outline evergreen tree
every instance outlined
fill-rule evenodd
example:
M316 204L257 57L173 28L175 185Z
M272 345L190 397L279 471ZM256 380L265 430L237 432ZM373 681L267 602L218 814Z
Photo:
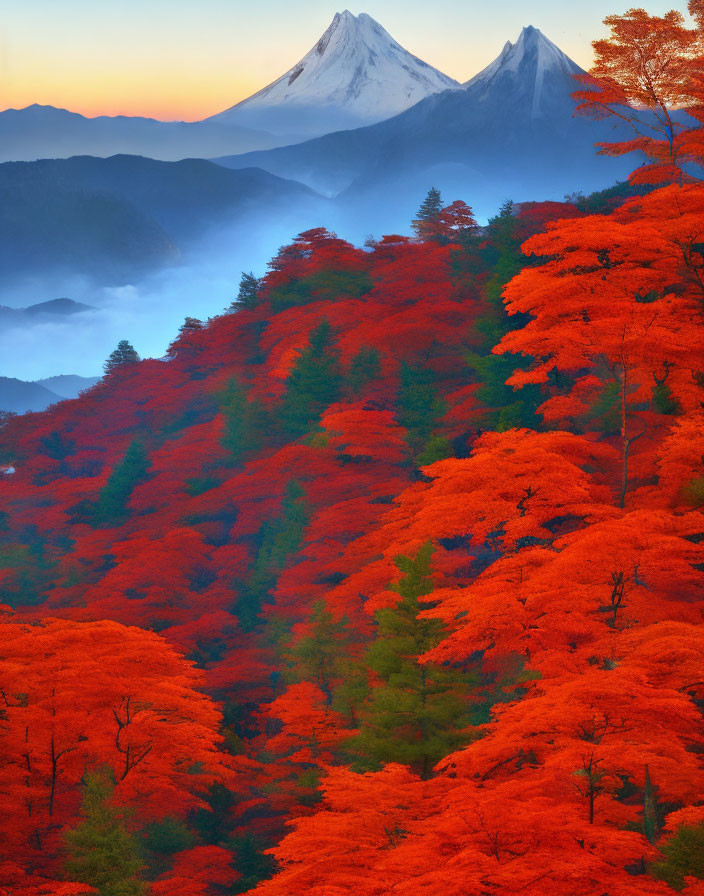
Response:
M492 273L485 289L490 312L478 321L480 331L484 337L484 347L488 350L494 347L506 332L513 327L523 326L526 321L522 318L518 323L508 321L503 302L503 291L506 284L519 272L526 262L521 250L522 239L519 230L519 223L513 214L513 202L507 199L502 205L498 214L489 220L487 230L488 242L491 248L491 254L486 260L492 269Z
M108 375L124 365L139 362L140 358L133 346L126 340L121 340L118 344L117 348L111 353L104 365L104 373Z
M339 661L346 638L346 623L344 619L337 621L326 607L324 601L320 600L313 605L310 623L310 634L301 639L284 655L291 667L287 676L295 681L310 681L315 683L326 696L329 704L333 698L332 685L339 672Z
M421 366L415 366L402 362L400 370L400 386L397 399L398 411L398 422L406 428L409 446L416 461L428 463L441 458L437 456L438 445L430 446L432 432L445 410L445 406L435 387L433 372ZM448 457L452 453L448 442L442 439L443 457ZM432 447L433 458L424 457L426 449Z
M309 511L304 499L303 489L295 480L291 480L287 485L279 515L264 522L259 533L260 545L249 578L244 582L238 583L239 596L233 608L244 631L250 631L256 627L264 598L273 590L279 575L283 569L289 556L298 550L309 518Z
M57 460L64 460L69 456L75 453L76 447L75 441L67 437L59 431L51 431L45 436L40 437L41 452L51 458Z
M184 321L184 323L180 326L179 331L181 335L202 329L203 329L203 322L199 319L187 316Z
M229 845L235 855L235 867L240 875L230 892L234 894L246 893L252 889L260 882L272 876L276 870L276 860L265 852L270 846L267 842L259 841L249 832L231 840Z
M363 346L351 361L347 381L350 393L354 396L358 395L367 384L378 378L381 374L381 366L379 352L375 347Z
M682 890L686 877L692 877L704 881L704 824L697 825L683 825L678 828L675 834L671 837L660 847L660 852L664 855L664 859L651 866L651 871L656 878L665 882L675 890Z
M350 751L358 757L358 766L363 769L377 768L384 763L396 762L408 765L424 777L429 776L434 765L443 757L469 740L468 727L470 708L467 697L470 681L461 672L432 663L419 663L417 659L439 643L443 635L443 623L436 619L419 618L419 614L432 604L427 598L432 592L431 570L432 544L427 542L413 558L401 556L395 559L403 577L389 587L401 596L396 606L379 610L375 616L377 630L376 637L366 652L365 663L381 683L372 688L366 705L361 708L360 733L350 741Z
M306 305L313 301L335 301L342 297L351 297L358 298L370 291L374 287L368 272L362 271L323 268L304 276L296 277L271 289L269 293L269 299L273 311L278 312L293 307Z
M118 520L126 514L128 501L135 486L146 477L150 464L148 455L143 445L139 440L135 439L130 443L123 458L114 468L106 484L99 494L98 499L93 509L93 517L95 522L99 524L109 524Z
M252 272L242 272L237 297L230 306L232 310L240 309L254 309L259 303L259 282L254 276Z
M220 402L225 424L221 443L231 453L232 461L236 464L241 462L246 453L259 449L267 430L267 412L260 402L249 400L245 387L233 376L220 397Z
M492 349L508 331L526 326L527 320L524 315L507 316L503 301L503 290L506 285L529 261L522 254L518 220L514 215L514 203L507 199L502 205L498 215L490 219L487 230L489 247L487 261L493 270L485 289L488 311L476 320L475 326L483 338L479 350L466 354L467 363L481 384L476 396L489 409L483 422L485 428L502 432L515 427L536 427L535 410L542 400L540 387L528 386L516 392L506 382L513 372L530 364L530 359L508 353L501 355L492 354Z
M346 618L337 620L327 608L323 599L313 604L309 633L288 650L283 651L283 659L289 666L284 676L290 682L310 681L316 684L325 695L328 703L348 720L352 726L356 726L358 708L369 693L366 671L362 665L351 657L350 650L354 634L349 630Z
M592 404L589 410L589 418L595 422L595 427L603 431L605 435L614 435L619 433L621 425L620 414L620 386L616 381L606 384Z
M200 353L204 350L204 346L190 338L199 331L204 329L204 323L199 319L189 316L187 316L179 328L178 336L169 346L167 350L167 357L172 359L178 357L184 358L188 356L193 357ZM198 372L194 367L190 372L194 378L198 378Z
M434 230L434 226L439 220L442 210L442 199L440 191L433 187L428 192L419 209L415 218L412 222L412 228L419 239L426 240L432 238Z
M658 413L669 415L676 415L682 413L682 408L679 402L673 395L672 391L666 382L669 367L667 367L665 376L662 378L655 377L655 384L652 394L652 405L654 410Z
M284 658L290 665L287 676L291 681L310 681L316 684L326 696L328 703L333 703L333 682L339 677L344 646L349 640L346 619L337 620L327 608L324 601L320 600L314 603L310 621L310 633L301 639L289 650L285 653Z
M214 782L210 787L205 800L207 807L203 806L195 810L192 817L192 824L205 844L212 845L223 845L228 838L232 822L232 810L235 803L235 798L231 791L220 782Z
M65 834L68 857L66 864L66 871L70 879L94 887L100 896L139 896L147 892L147 886L138 876L144 864L140 856L138 839L127 829L124 810L110 804L115 789L110 771L87 773L79 824Z
M281 418L287 432L295 438L303 435L329 404L338 400L342 383L338 353L333 340L332 330L328 321L324 318L316 329L311 333L308 344L300 353L298 358L286 381L286 392L281 413Z
M415 457L415 462L418 467L422 467L450 457L454 456L453 446L448 438L439 434L435 434L430 437L419 454Z
M499 210L499 217L504 219L513 217L514 213L515 205L512 199L506 198L502 203Z
M146 849L153 853L163 855L172 855L176 853L193 847L197 841L196 837L181 820L173 816L167 816L160 820L151 822L145 829L143 833L143 838Z

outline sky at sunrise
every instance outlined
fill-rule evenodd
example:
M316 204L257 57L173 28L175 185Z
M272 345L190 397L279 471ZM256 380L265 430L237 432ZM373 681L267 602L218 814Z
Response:
M309 50L331 21L335 12L344 8L324 0L245 2L238 0L98 0L4 0L0 7L0 108L19 108L35 103L54 105L89 115L106 114L144 115L166 119L199 119L233 105L281 75ZM467 80L495 57L508 39L514 41L523 25L534 24L584 68L591 63L591 40L604 34L603 16L624 11L631 3L614 4L613 0L590 0L586 3L566 3L562 0L497 0L491 3L460 0L369 0L350 9L355 14L366 12L378 20L406 49L460 81ZM673 4L650 2L650 14L661 14Z

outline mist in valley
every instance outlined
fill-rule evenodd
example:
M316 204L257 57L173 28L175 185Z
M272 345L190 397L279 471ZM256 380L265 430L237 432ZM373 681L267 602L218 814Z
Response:
M0 305L19 309L63 296L90 306L95 310L65 315L41 315L35 322L0 325L0 375L31 381L58 374L101 375L103 362L121 339L130 340L141 357L162 357L187 316L204 320L227 311L237 294L241 273L252 271L258 278L266 272L267 264L281 246L291 241L296 234L311 227L336 225L336 216L329 212L320 216L293 211L287 215L262 213L247 216L210 230L184 252L180 263L122 283L101 282L78 271L65 270L15 278L0 289Z
M385 189L350 190L336 199L320 197L297 208L247 210L226 223L212 224L198 239L181 249L179 263L122 280L90 277L79 270L63 270L26 275L0 284L0 305L19 308L65 296L95 309L65 316L42 316L30 324L0 325L0 376L29 380L69 373L84 376L101 375L103 362L122 338L131 342L141 357L162 357L186 316L203 320L227 312L236 296L241 273L251 271L260 278L278 249L304 230L323 226L358 246L366 239L392 233L411 234L410 224L428 188L437 185L447 203L461 198L472 206L480 225L496 214L504 200L562 199L570 180L549 184L547 175L539 196L533 194L535 180L521 189L521 179L513 175L488 177L461 165L441 165L387 182ZM607 186L612 180L606 171L600 185Z

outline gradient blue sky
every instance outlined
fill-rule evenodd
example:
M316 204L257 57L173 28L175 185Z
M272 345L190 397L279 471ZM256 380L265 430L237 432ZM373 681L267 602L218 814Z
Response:
M323 0L306 0L293 4L288 0L106 0L4 0L0 7L0 109L39 103L60 106L87 114L142 114L162 118L196 119L219 111L250 95L283 73L311 48L337 11L346 7ZM375 18L409 51L459 80L467 80L496 56L507 39L514 40L524 25L535 25L585 69L591 62L591 41L605 33L602 21L607 14L622 12L634 2L538 0L529 3L510 0L367 0L361 5L348 6L353 13L367 12ZM653 0L644 4L651 14L661 14L674 5Z

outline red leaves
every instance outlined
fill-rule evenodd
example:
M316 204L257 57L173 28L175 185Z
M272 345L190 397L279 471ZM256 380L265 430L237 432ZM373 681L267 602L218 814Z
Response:
M325 431L330 447L352 458L384 461L392 464L405 462L408 450L402 428L397 425L391 411L368 407L362 403L331 406L321 419L321 426Z
M116 796L121 802L138 807L142 822L169 814L182 815L199 804L210 783L228 778L227 763L219 751L221 738L217 731L221 716L209 698L198 691L203 677L161 638L152 633L110 622L78 623L54 620L38 625L21 624L9 618L1 623L3 647L0 651L0 695L2 711L0 781L4 817L13 823L2 832L14 856L36 860L36 850L50 857L61 847L59 834L75 817L79 796L78 785L87 769L108 765L116 782Z
M177 892L180 896L218 896L223 888L231 886L238 877L232 866L232 854L220 846L199 846L176 855L172 869L158 878L150 887L151 896L171 896Z
M590 74L578 78L583 88L574 94L580 112L600 118L611 117L633 132L636 138L601 145L601 151L610 155L620 155L640 150L649 161L630 176L633 183L682 183L692 179L685 171L688 162L701 162L701 127L692 126L692 119L684 119L682 109L702 121L702 91L701 68L702 41L701 16L698 20L699 28L685 28L683 15L672 10L661 17L651 16L643 9L630 9L626 14L606 17L605 24L611 28L611 37L593 42L596 60Z
M630 454L644 447L636 442L661 423L649 410L673 413L679 407L694 410L701 400L701 386L691 372L698 368L704 333L700 312L703 294L697 249L704 219L704 191L699 187L670 187L625 205L609 217L595 216L552 224L547 233L529 239L523 249L548 258L543 265L524 269L504 290L508 312L530 314L529 324L507 334L493 351L531 355L535 360L533 366L516 372L507 382L518 388L529 383L550 384L552 396L542 407L550 422L582 419L584 427L620 428L622 467L619 504L626 503ZM600 379L604 390L601 395L589 389ZM598 423L599 415L611 412L612 418Z
M545 429L476 433L483 409L464 353L482 342L476 314L486 312L505 267L518 262L507 247L492 269L485 260L496 247L457 235L473 229L468 208L456 202L441 213L445 245L389 236L363 252L321 229L305 232L274 259L256 308L217 319L183 337L168 361L145 361L77 401L3 428L19 472L2 480L3 600L22 606L21 617L6 616L0 660L0 791L10 849L47 870L46 882L2 866L18 892L71 895L58 884L60 831L74 820L84 769L107 762L117 779L117 795L143 822L172 813L191 822L211 783L228 784L210 796L218 814L200 825L201 840L154 871L153 893L214 896L237 877L224 845L232 833L291 831L274 850L282 871L255 891L264 895L494 894L628 896L668 892L644 872L655 856L652 805L676 823L700 818L702 734L696 700L701 700L704 496L701 364L704 218L701 187L659 189L606 215L584 215L570 203L529 203L499 219L505 241L540 231L525 244L532 261L506 288L507 309L528 323L504 337L496 352L527 354L535 363L511 377L512 385L540 384ZM424 614L441 618L448 635L413 667L422 676L430 660L465 675L476 742L446 757L427 782L395 763L364 776L347 769L346 743L364 700L355 681L377 688L380 681L359 668L378 608L398 603L396 556L409 556L433 541L433 585ZM294 440L276 423L290 367L323 317L329 322L342 381L339 393ZM96 528L76 516L76 504L94 499L137 436L149 457L149 474L135 485L124 515ZM428 374L406 388L405 402L418 416L431 411L446 460L415 469L399 394L400 362ZM257 439L236 455L224 439L257 396ZM224 699L229 759L221 754L220 712L201 691L205 682ZM327 628L310 620L317 600L324 601ZM66 619L40 622L48 606ZM165 639L202 666L199 673Z

